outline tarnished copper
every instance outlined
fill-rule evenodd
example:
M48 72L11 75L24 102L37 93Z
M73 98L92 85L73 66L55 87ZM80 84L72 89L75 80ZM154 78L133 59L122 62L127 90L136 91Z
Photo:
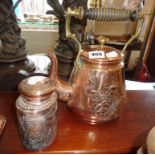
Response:
M125 84L123 67L124 67L123 59L123 55L119 51L114 48L107 46L93 46L84 47L82 53L81 51L80 57L82 65L81 69L73 73L68 83L61 82L57 77L58 76L53 77L55 73L52 71L56 71L56 60L54 54L50 53L51 58L53 63L53 70L51 67L51 71L50 75L51 77L56 79L57 84L56 88L60 99L64 100L68 100L68 106L77 114L83 119L91 123L96 123L108 121L112 120L120 116L121 110L126 102L127 101L126 97ZM104 54L103 58L90 58L89 56L91 51L98 52L103 52Z
M56 135L57 129L57 122L55 114L57 109L57 95L55 91L54 90L55 86L53 82L53 81L46 77L40 76L34 76L26 79L21 82L19 86L20 95L16 101L17 115L19 125L19 129L23 145L28 149L33 150L40 150L46 147L52 143L53 142Z

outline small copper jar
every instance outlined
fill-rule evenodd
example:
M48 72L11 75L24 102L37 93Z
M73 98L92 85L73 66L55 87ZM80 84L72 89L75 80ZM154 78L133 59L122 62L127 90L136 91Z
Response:
M55 114L57 109L57 95L55 91L55 84L53 81L46 77L40 76L34 76L26 79L22 81L19 85L19 91L21 95L18 98L16 102L17 116L19 125L19 129L21 137L23 144L27 149L32 150L40 150L46 147L52 143L53 142L56 135L57 129L57 123Z

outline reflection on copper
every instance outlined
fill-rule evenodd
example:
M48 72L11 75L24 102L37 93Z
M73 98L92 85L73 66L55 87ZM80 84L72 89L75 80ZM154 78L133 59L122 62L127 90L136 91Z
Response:
M96 134L94 132L90 131L88 132L88 136L91 141L95 141L96 137Z

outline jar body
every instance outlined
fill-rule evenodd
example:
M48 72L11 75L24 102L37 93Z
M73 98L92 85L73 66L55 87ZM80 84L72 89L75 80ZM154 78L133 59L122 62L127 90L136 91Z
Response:
M55 92L54 92L49 99L39 100L37 100L33 101L33 104L30 103L30 99L29 101L24 99L22 96L19 96L19 97L16 102L17 113L17 117L19 126L19 130L23 144L27 149L32 150L40 150L46 147L52 143L53 142L56 135L57 129L57 122L55 114L57 107L57 96ZM40 102L45 102L41 104L43 106L41 107L36 106L40 104Z

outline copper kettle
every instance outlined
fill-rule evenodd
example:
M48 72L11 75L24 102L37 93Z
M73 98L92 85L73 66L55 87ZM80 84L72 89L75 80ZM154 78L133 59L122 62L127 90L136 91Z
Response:
M92 124L108 121L112 120L120 116L121 110L123 106L127 101L125 87L124 73L123 68L124 68L123 57L122 53L116 49L108 46L102 45L103 46L97 45L94 45L83 48L79 55L81 63L81 69L76 70L71 76L69 82L65 82L60 80L57 75L57 60L55 54L50 51L49 56L51 59L52 65L50 73L50 78L56 82L56 89L58 93L59 99L64 100L62 101L67 101L69 108L73 111L83 119L86 120Z

